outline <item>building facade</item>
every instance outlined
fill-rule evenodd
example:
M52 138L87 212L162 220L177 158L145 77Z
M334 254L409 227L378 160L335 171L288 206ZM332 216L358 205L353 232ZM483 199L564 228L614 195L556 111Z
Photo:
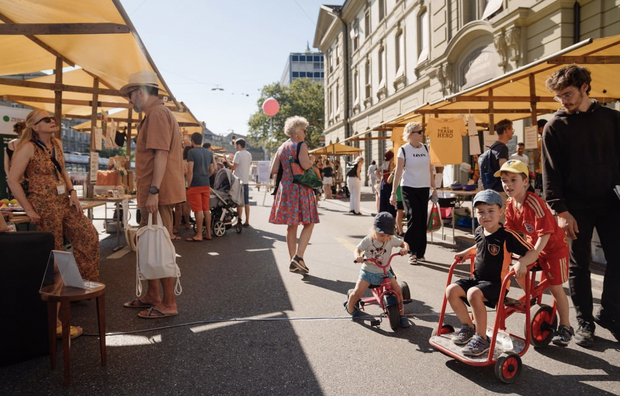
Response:
M582 0L578 1L546 0L346 0L342 6L321 6L313 45L325 54L325 126L326 144L341 141L355 134L364 132L428 103L497 77L549 55L587 38L598 38L620 34L620 0ZM372 131L369 136L378 138L361 142L366 161L382 159L382 154L392 143L379 138L390 132Z
M280 82L281 85L286 86L290 85L295 79L302 78L308 78L314 81L323 82L324 76L324 57L322 53L318 52L312 52L308 49L305 53L290 53L287 60Z

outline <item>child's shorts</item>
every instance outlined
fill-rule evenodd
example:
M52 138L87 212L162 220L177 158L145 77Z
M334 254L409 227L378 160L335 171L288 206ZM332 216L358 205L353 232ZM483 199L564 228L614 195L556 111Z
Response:
M383 280L385 274L381 273L375 273L366 271L362 269L361 268L359 278L367 282L371 285L380 285ZM395 278L391 270L388 270L387 273L389 279Z
M495 282L483 280L479 280L474 278L463 278L465 279L460 279L455 282L457 284L464 290L466 294L470 288L474 287L478 288L482 292L484 296L490 303L495 304L497 303L501 290L501 282Z
M545 257L539 257L538 262L545 275L548 280L550 285L554 286L559 285L566 283L568 279L569 268L569 257L568 252L565 256Z

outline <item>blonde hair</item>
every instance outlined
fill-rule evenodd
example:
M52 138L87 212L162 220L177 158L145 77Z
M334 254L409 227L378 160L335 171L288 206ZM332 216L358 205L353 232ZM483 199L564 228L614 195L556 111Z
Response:
M423 131L422 124L418 122L410 122L405 125L405 126L403 130L403 140L407 141L408 140L410 135L415 132Z
M284 127L284 132L287 136L292 137L297 133L299 129L307 127L309 124L306 118L299 116L293 116L286 119Z
M358 156L354 161L355 165L356 164L363 161L365 159L361 156Z
M33 125L42 119L42 118L49 117L49 115L46 111L39 109L35 109L29 113L26 117L25 124L25 128L18 141L16 145L16 150L22 147L25 143L29 142L33 142L39 139L37 132L33 130ZM56 137L52 137L52 141L54 141Z

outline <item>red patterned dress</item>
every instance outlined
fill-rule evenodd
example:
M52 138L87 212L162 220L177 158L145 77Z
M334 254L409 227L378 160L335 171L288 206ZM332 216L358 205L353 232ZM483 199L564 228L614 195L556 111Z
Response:
M283 169L282 179L273 204L271 213L269 218L269 222L275 224L285 224L290 226L302 224L319 223L319 216L317 210L316 201L313 189L303 185L293 183L293 179L292 170L290 164L295 159L297 151L297 145L301 143L288 140L280 146L280 165Z

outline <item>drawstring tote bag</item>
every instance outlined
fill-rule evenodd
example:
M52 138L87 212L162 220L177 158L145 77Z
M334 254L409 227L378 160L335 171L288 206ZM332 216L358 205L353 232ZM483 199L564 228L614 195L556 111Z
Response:
M136 232L137 261L136 294L139 298L142 293L142 280L149 280L165 278L176 278L175 289L175 295L180 295L182 291L180 280L180 270L176 262L176 252L168 231L163 225L161 215L157 211L157 224L153 224L153 214L149 213L147 226L141 228Z

